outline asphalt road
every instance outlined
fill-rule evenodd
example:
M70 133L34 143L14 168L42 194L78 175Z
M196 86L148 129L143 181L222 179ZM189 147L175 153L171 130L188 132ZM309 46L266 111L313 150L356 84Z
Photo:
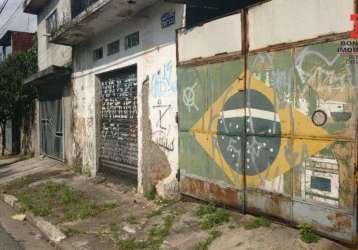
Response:
M4 228L0 226L0 250L19 250L23 249L10 235L6 232Z
M15 211L8 207L4 202L0 201L0 250L18 250L22 249L31 250L55 250L42 236L40 232L26 221L17 221L12 219L13 214L14 216Z

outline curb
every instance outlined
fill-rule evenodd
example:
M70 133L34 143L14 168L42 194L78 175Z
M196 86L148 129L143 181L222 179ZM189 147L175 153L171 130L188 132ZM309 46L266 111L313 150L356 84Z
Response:
M8 161L9 162L4 163L0 163L0 167L4 167L9 165L14 164L21 161L23 161L26 159L23 157L19 157L21 158L15 158L10 160L9 158Z
M39 230L52 246L59 250L65 250L60 246L60 242L67 238L61 230L57 227L44 219L44 218L36 216L32 213L28 211L24 214L26 214L26 220L33 226ZM16 197L12 195L4 194L2 194L0 198L3 201L12 208L16 211L22 210L23 208Z

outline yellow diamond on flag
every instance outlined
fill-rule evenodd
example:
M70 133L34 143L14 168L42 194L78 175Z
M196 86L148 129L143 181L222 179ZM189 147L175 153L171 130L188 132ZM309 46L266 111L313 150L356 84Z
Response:
M263 181L271 181L275 178L282 175L308 158L333 143L332 141L313 140L301 138L295 138L293 134L304 134L304 131L309 131L318 137L325 138L328 134L326 130L313 124L311 119L287 103L278 108L279 101L273 90L253 74L248 76L249 81L246 89L243 75L229 86L224 92L192 127L191 132L199 144L223 171L236 187L242 188L244 172L246 177L246 186L251 187L259 187Z

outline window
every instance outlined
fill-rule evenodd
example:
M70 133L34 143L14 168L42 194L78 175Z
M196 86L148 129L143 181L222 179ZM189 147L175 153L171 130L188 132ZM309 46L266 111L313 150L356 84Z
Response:
M127 36L126 35L125 42L125 49L129 49L138 45L139 45L139 32L136 32L131 34Z
M93 51L93 60L95 61L99 60L103 58L103 47L96 49Z
M57 21L58 21L57 10L55 10L46 20L46 27L47 33L51 34L55 32L57 29L58 24Z
M115 41L111 43L110 42L107 46L107 54L108 56L118 53L120 50L120 41L118 40L116 41Z
M99 0L72 0L71 2L71 6L72 18L74 18L79 15L93 4L97 2Z

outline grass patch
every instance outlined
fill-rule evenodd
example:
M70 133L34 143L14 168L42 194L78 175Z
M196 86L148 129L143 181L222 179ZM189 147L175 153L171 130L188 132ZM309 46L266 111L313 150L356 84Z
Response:
M121 249L129 250L138 249L159 249L162 244L164 240L169 234L174 222L175 217L173 215L169 215L164 218L164 224L161 226L156 226L152 228L149 232L147 239L143 240L130 239L117 241L117 246Z
M70 169L74 170L72 171L79 174L82 174L82 166L78 163L73 164L71 167L70 165Z
M199 243L199 244L195 246L193 250L207 250L210 245L215 239L219 238L219 237L223 234L219 231L214 230L209 233L209 235L208 239L204 241Z
M65 228L67 229L63 230L63 233L68 237L70 237L81 234L81 231L80 231L76 229L70 228Z
M127 222L132 225L138 224L138 221L136 217L132 215L131 215L127 218Z
M25 210L29 210L34 213L34 215L43 217L54 216L60 221L70 221L92 217L104 211L118 207L118 204L113 202L109 203L98 204L83 193L79 192L64 184L58 184L50 182L18 192L16 195L23 206Z
M257 218L249 223L245 225L245 229L248 230L256 229L262 227L270 227L271 223L272 223L271 220L270 220L266 218L260 217L261 218Z
M143 240L144 241L132 239L128 239L126 240L121 240L117 242L117 247L118 245L119 249L128 250L141 249L148 248L147 243L147 242Z
M200 205L195 211L195 215L199 216L200 217L204 216L208 214L212 214L212 213L216 212L217 209L215 205L211 204L200 204Z
M5 184L0 185L0 192L2 192L10 194L14 194L20 190L22 190L26 191L29 189L28 186L33 183L39 181L48 179L61 173L61 169L57 171L50 172L43 174L45 173L41 173L28 176L16 179L15 180Z
M314 243L319 241L320 239L320 237L316 234L314 232L311 226L307 224L301 224L297 227L299 228L299 232L301 237L301 240L305 242L306 243Z
M153 187L150 189L151 190L147 192L143 195L149 200L155 200L156 196L156 190L155 186L151 186Z
M161 210L163 209L156 209L158 210L154 210L150 213L146 215L148 216L145 217L150 218L161 215L163 211Z
M224 209L215 207L215 205L211 204L201 204L194 212L200 219L201 217L201 228L206 230L222 224L227 223L231 220L230 219L229 215Z
M118 225L114 223L113 222L110 226L110 231L112 240L117 241L118 241L119 237L119 232L118 234L119 229Z

